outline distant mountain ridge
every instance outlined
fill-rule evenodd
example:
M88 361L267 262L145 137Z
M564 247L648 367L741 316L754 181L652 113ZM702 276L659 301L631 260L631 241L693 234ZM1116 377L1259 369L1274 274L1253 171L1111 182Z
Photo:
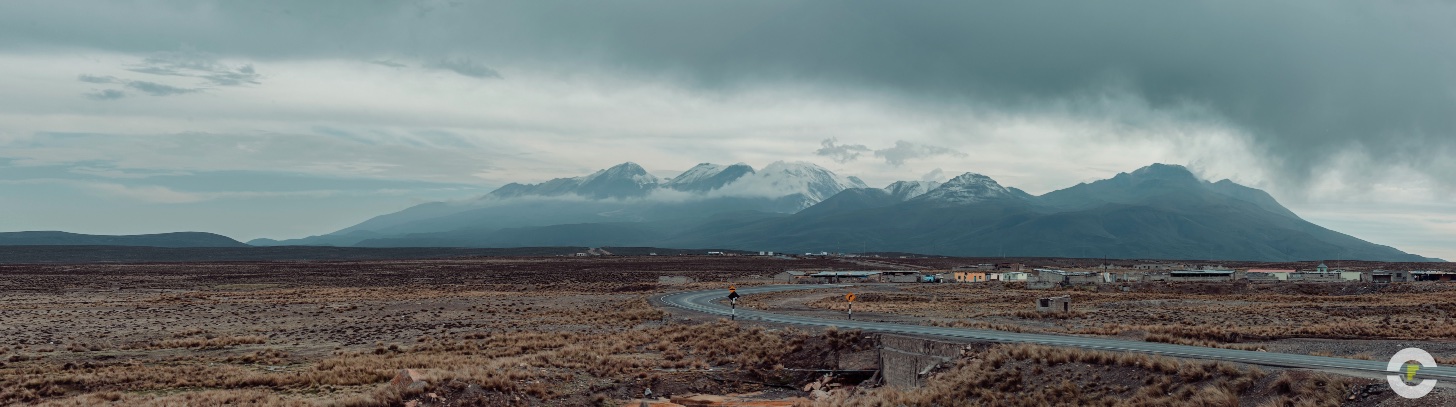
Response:
M93 235L54 231L25 231L21 232L0 232L0 246L142 246L179 248L194 247L248 247L248 245L225 236L202 232L182 232L136 235Z
M250 243L394 247L627 246L702 247L789 252L840 251L845 248L960 256L1081 257L1282 261L1344 258L1391 261L1424 261L1431 260L1351 237L1305 221L1263 191L1228 181L1205 182L1182 166L1156 164L1101 180L1034 196L978 173L964 173L945 182L899 181L882 188L870 188L857 178L842 176L812 164L775 162L758 171L743 163L728 165L702 163L664 182L630 161L583 177L553 179L539 184L509 184L469 203L426 203L329 234L281 242L258 240Z

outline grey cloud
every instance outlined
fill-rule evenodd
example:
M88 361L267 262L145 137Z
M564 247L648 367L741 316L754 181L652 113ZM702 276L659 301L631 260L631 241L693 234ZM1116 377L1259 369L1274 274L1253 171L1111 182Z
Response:
M921 181L939 181L945 178L944 175L944 171L940 168L935 168L921 177Z
M394 68L403 68L408 67L408 65L398 62L391 60L373 60L368 63Z
M127 81L111 76L102 76L82 74L78 76L78 80L82 82L100 84L117 84L124 83Z
M1070 104L1069 113L1141 126L1137 113L1097 107L1110 94L1126 94L1156 111L1204 110L1212 121L1246 132L1265 165L1288 181L1301 182L1330 164L1329 157L1354 149L1369 155L1372 167L1407 164L1456 186L1456 165L1447 159L1456 146L1456 23L1456 3L1437 1L1373 2L1355 0L1211 1L1114 0L1095 2L997 2L927 1L910 5L884 2L698 2L642 1L583 3L543 0L449 4L410 1L350 2L216 1L210 4L26 2L8 3L0 18L0 47L60 45L143 52L174 48L178 37L212 52L264 59L406 55L429 61L463 54L494 60L615 70L686 81L707 89L735 89L748 82L789 80L864 87L918 102L963 104L991 112L1017 114Z
M875 150L873 155L885 159L886 163L896 166L900 166L909 160L943 155L958 156L967 156L961 152L945 147L911 143L906 141L900 140L891 148Z
M236 86L250 84L259 84L260 75L251 64L235 67L220 63L215 55L187 49L179 51L157 53L144 59L140 64L129 69L134 72L154 75L198 78L216 86Z
M127 96L126 92L114 89L106 89L102 90L99 90L86 94L86 97L96 100L115 100L123 98Z
M448 70L455 72L462 75L477 78L501 78L501 76L496 70L467 58L448 58L431 65L432 68Z
M202 89L176 87L152 82L140 81L132 81L127 83L128 87L138 90L153 96L164 96L200 92Z
M871 151L867 146L854 144L838 144L837 138L831 138L821 141L821 148L815 151L816 155L828 157L837 162L843 163L855 160L864 153Z

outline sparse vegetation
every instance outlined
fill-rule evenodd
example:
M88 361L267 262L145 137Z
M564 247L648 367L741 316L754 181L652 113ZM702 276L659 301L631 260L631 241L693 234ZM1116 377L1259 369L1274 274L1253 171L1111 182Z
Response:
M857 339L850 333L829 338L814 334L710 321L673 322L646 301L649 294L694 287L658 287L656 276L690 272L707 281L763 273L764 260L732 261L664 258L660 259L492 259L388 262L2 266L5 301L0 303L0 326L17 327L0 333L0 405L280 405L379 406L437 397L488 405L582 405L596 395L624 401L651 385L659 393L692 388L750 391L803 378L784 368L829 368L837 349L853 353ZM417 369L428 385L407 388L390 383L402 369Z
M863 388L837 392L808 404L816 406L1024 406L1065 405L1092 406L1164 406L1169 405L1214 406L1264 405L1273 406L1312 406L1339 405L1355 384L1374 381L1298 371L1286 371L1272 376L1259 368L1236 366L1228 363L1180 360L1166 357L1025 345L997 345L984 350L969 353L953 366L936 374L921 388Z
M893 292L864 292L858 295L855 312L895 314L925 318L927 324L1010 331L1131 337L1157 342L1251 350L1262 348L1256 343L1291 338L1427 340L1456 337L1456 304L1429 301L1432 295L1456 294L1456 284L1431 283L1380 285L1340 284L1210 284L1206 283L1150 284L1135 286L1129 292L1076 289L1070 291L1025 289L1019 284L917 284L896 286ZM1032 309L1036 298L1068 294L1074 298L1072 312L1038 312ZM837 291L804 300L809 307L841 311L848 305ZM788 297L805 296L803 292L785 292L751 298L741 302L742 307L766 309Z

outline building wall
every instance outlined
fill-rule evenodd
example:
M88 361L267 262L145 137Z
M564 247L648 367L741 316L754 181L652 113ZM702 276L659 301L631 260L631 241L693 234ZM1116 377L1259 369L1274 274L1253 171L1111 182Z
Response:
M923 376L920 372L926 372L941 364L953 364L955 359L959 357L963 344L892 335L881 335L880 340L880 357L881 371L886 385L898 387L918 387L926 381L928 374Z
M983 272L956 271L952 273L954 281L967 283L976 282L983 282L987 281L987 273Z
M1181 276L1174 274L1176 275L1170 275L1169 281L1182 282L1224 282L1233 281L1232 274L1226 275L1189 275Z
M1036 310L1040 312L1065 312L1070 310L1070 297L1065 297L1042 298L1036 300Z
M1289 281L1302 282L1341 282L1346 281L1337 273L1329 272L1325 273L1311 272L1298 272L1290 274Z
M886 281L894 283L913 283L920 282L921 275L917 274L896 274L886 276Z

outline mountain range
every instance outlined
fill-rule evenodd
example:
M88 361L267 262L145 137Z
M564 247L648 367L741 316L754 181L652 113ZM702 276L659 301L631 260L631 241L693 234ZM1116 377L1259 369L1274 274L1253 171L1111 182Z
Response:
M1359 259L1385 261L1434 261L1355 238L1305 221L1265 192L1229 181L1205 182L1182 166L1156 164L1110 178L1035 196L976 173L964 173L945 182L901 181L876 189L853 177L844 177L813 164L776 162L757 170L746 164L723 165L703 163L666 181L629 162L579 177L554 179L536 184L511 183L470 201L427 203L380 216L330 234L280 241L258 238L249 245L321 245L374 247L654 246L659 247L710 247L787 252L907 252L956 256L1081 257L1279 261L1334 259Z
M57 231L27 231L23 232L0 232L0 246L139 246L164 247L248 247L248 245L225 236L202 232L182 232L136 235L97 235L81 234Z

